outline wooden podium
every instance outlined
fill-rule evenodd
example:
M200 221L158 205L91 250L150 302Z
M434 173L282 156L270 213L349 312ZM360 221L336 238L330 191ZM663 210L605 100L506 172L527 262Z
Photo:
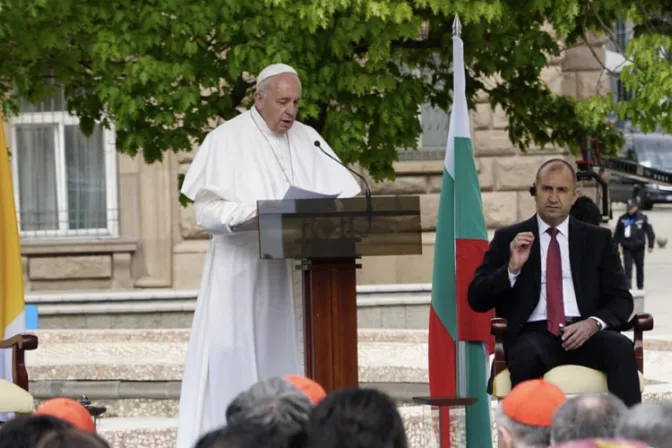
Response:
M321 384L327 392L342 388L358 386L358 356L356 270L362 266L356 261L363 256L384 256L422 254L419 196L382 196L369 198L283 200L258 202L259 249L261 259L296 259L303 274L304 335L306 375Z

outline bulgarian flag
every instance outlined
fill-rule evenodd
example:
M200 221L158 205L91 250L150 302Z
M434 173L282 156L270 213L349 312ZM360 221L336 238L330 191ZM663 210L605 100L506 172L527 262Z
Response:
M456 15L454 26L453 45L453 101L439 206L434 258L432 293L429 327L429 384L431 397L465 396L477 398L476 404L466 407L466 435L468 448L492 447L490 416L490 400L486 390L489 367L488 356L495 344L489 330L492 313L476 313L470 308L467 298L468 286L488 247L488 239L482 207L480 187L472 149L468 109L466 100L463 43L460 36L460 22ZM450 420L448 412L443 412L440 424L441 447L450 447Z

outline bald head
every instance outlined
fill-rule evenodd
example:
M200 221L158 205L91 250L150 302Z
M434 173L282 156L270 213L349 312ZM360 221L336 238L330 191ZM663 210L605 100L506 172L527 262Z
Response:
M567 162L563 159L552 159L545 162L539 167L535 179L535 183L539 184L542 178L546 176L550 172L563 172L571 177L574 187L577 184L576 179L576 173L573 167Z
M551 443L559 443L589 438L612 437L615 433L617 425L622 416L627 412L627 408L621 400L611 394L597 395L582 395L570 398L557 409L553 416L553 424L551 434Z

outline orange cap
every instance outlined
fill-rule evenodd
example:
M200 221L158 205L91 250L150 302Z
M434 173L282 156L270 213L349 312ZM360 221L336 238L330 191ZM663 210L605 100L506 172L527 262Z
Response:
M35 413L37 415L46 415L58 418L69 423L79 430L95 432L96 428L93 419L85 407L78 402L74 400L66 398L54 398L45 402L39 407Z
M312 403L314 405L318 404L322 399L326 397L326 393L322 386L316 382L306 377L295 375L286 375L284 379L308 396Z
M532 426L548 427L552 426L552 417L555 410L566 400L566 396L557 386L542 379L535 379L522 382L515 387L511 391L501 402L502 410L508 417L517 422Z

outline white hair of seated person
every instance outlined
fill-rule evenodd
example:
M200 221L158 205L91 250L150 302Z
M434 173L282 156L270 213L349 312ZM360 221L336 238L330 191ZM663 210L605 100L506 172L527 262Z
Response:
M259 425L266 428L274 428L286 435L291 436L303 431L312 411L312 403L308 397L283 378L273 377L258 382L238 395L227 407L226 416L228 425L243 424L250 424Z
M662 402L648 402L636 405L623 414L616 428L616 436L620 438L635 440L646 443L655 448L664 448L672 445L672 403L668 401Z
M622 401L611 393L605 394L588 394L572 397L556 409L553 416L553 424L551 432L551 440L552 444L584 439L614 436L619 420L628 409Z
M500 404L496 410L495 418L498 430L498 448L545 448L549 446L551 427L533 426L520 423L513 420L504 413Z

